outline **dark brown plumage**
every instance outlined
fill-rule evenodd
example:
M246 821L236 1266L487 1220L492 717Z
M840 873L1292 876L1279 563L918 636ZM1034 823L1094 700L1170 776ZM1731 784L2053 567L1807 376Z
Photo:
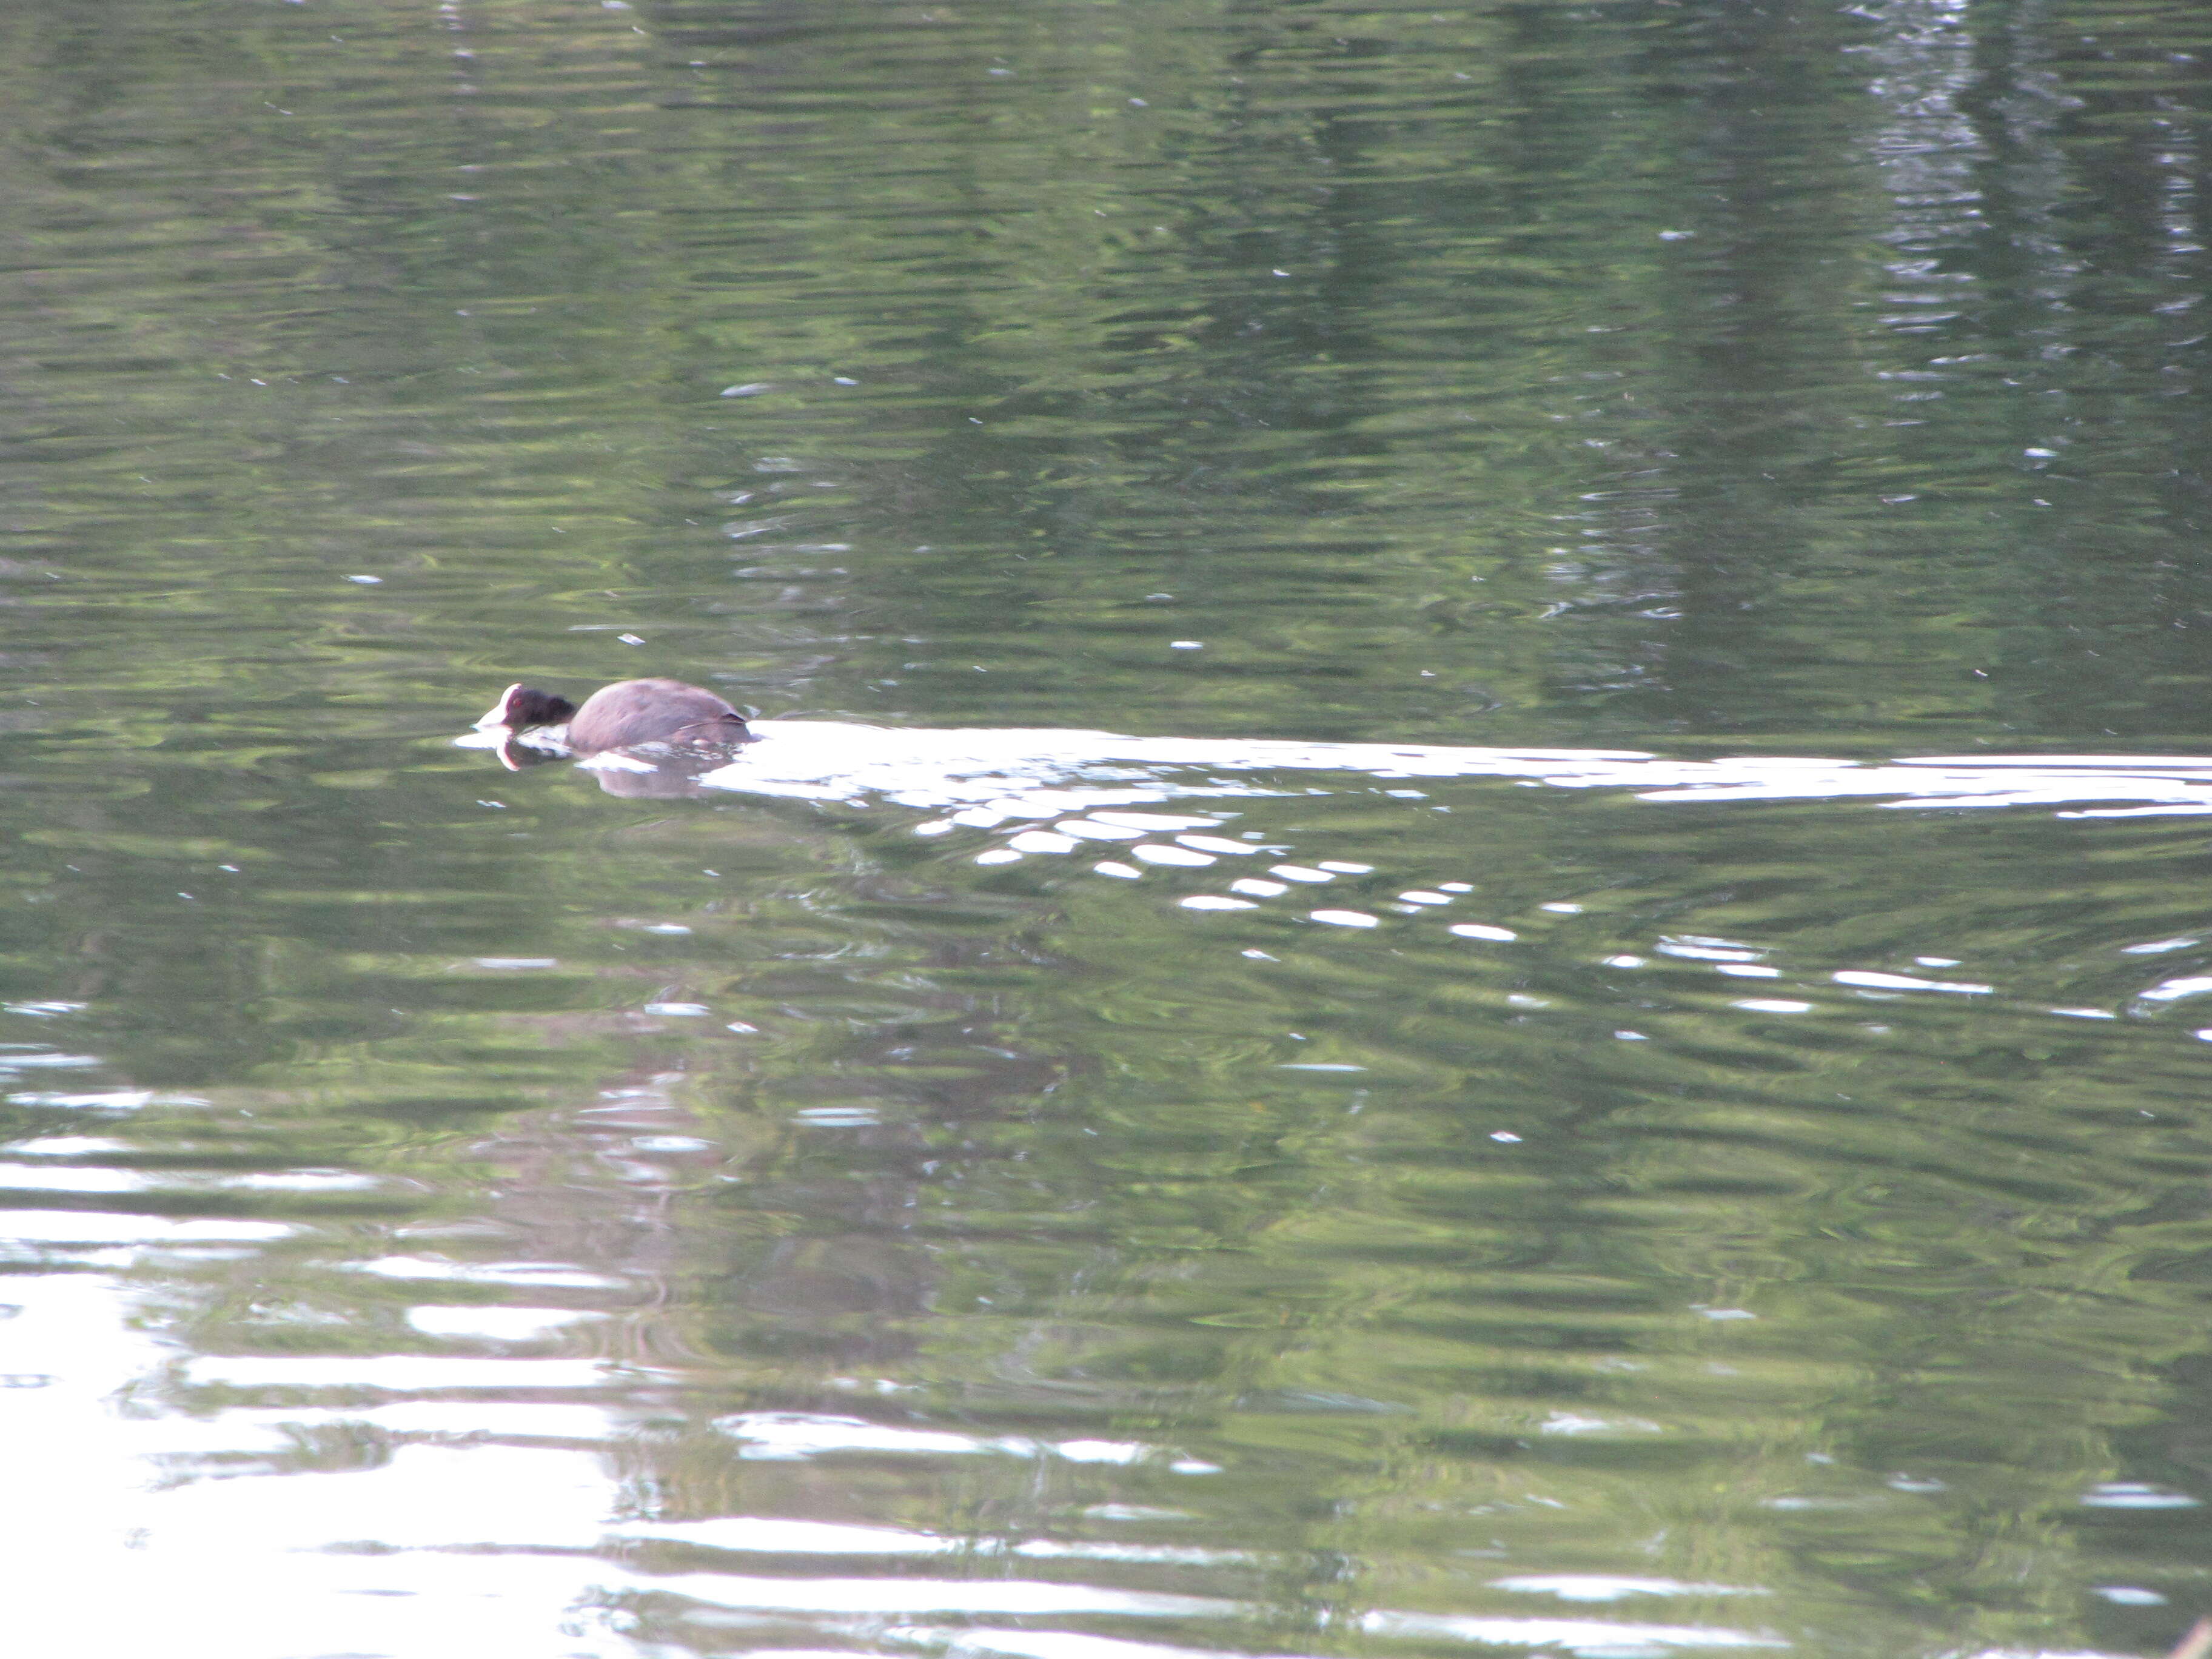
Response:
M566 723L565 744L574 754L585 755L653 745L696 750L723 748L748 741L751 736L742 716L724 699L703 689L671 679L648 678L618 682L599 690L579 708L562 697L519 684L508 687L493 709L477 723L480 729L505 728L511 732Z

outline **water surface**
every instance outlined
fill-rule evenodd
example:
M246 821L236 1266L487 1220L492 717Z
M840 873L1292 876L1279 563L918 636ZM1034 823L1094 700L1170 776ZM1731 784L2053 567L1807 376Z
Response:
M1357 5L738 3L99 2L0 18L0 1305L10 1559L52 1651L624 1659L759 1652L917 1659L2161 1654L2205 1605L2210 1010L2203 153L2212 22L2150 1ZM690 678L759 712L770 739L706 776L526 766L453 741L502 684Z

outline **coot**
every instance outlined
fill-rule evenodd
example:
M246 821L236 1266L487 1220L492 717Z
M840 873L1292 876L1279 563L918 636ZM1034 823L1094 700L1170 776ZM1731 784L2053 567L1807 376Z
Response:
M725 748L748 741L751 738L743 716L721 697L700 687L666 678L643 678L615 683L596 691L579 708L562 696L518 683L508 687L491 710L476 722L476 728L518 733L531 728L567 726L562 738L568 750L580 756L653 744L697 750Z

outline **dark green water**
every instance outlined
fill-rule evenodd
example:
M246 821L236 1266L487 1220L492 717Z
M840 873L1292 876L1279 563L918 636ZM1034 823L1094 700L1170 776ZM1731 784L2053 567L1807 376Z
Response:
M0 12L0 1324L1 1538L32 1651L245 1659L1480 1659L1487 1655L2123 1656L2161 1653L2212 1600L2212 852L2201 770L1992 766L2032 755L2212 757L2207 317L2212 12L2180 0L1626 0L1455 5L83 0ZM585 688L649 672L714 685L804 755L808 720L888 727L871 753L926 779L944 728L1091 730L1197 742L1176 765L1097 757L1044 784L1267 851L1175 853L1175 825L1002 859L1085 805L1009 816L1032 787L620 793L565 763L511 773L452 738L512 679ZM1249 739L1569 751L1569 759L1395 768L1352 749L1255 767ZM1972 757L1924 788L1847 763Z

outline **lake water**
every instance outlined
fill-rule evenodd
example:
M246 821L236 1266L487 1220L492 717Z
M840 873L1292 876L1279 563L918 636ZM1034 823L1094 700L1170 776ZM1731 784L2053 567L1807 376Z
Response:
M487 0L88 0L0 15L0 1529L24 1651L241 1659L1482 1659L1495 1654L1978 1659L2163 1654L2212 1600L2212 421L2204 396L2212 11L2176 0L1484 0L1454 5ZM762 716L765 740L703 776L524 763L457 738L509 681L582 690L644 673L704 683Z

